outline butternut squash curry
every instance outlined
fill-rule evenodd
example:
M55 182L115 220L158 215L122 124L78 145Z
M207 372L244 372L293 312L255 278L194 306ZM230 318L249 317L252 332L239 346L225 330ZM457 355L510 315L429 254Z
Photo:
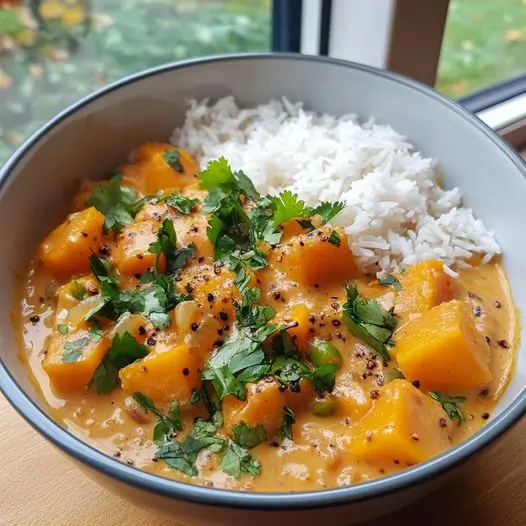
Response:
M166 144L141 145L130 162L107 182L84 182L74 201L72 213L40 244L25 283L15 319L22 335L23 356L50 406L51 416L82 439L123 462L152 473L206 486L263 491L302 491L349 485L400 471L439 454L477 431L487 421L511 374L518 329L508 283L499 260L462 270L457 278L438 260L421 262L378 280L359 272L344 229L328 226L345 204L324 202L311 208L288 190L276 196L261 196L245 173L232 171L224 157L211 162L202 172L187 152Z

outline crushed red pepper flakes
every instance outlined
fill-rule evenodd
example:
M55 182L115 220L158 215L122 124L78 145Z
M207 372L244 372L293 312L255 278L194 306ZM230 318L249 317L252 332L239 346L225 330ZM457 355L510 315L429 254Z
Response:
M510 347L509 343L506 340L502 339L497 342L500 347L507 349L511 348Z

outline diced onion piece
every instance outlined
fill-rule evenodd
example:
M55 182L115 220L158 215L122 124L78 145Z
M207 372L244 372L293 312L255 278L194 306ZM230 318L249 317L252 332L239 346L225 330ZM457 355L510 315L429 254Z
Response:
M69 313L67 317L67 323L73 327L77 327L100 309L103 305L105 301L100 295L96 295L87 298L78 303Z

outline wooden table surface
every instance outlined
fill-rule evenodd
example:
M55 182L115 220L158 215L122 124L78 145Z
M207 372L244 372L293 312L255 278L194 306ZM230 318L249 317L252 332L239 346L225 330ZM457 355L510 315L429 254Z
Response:
M89 479L34 431L11 407L0 394L0 526L118 526L176 526L177 522L153 516L116 497ZM489 526L517 526L526 524L526 417L498 442L461 468L449 485L409 508L367 526L454 526L458 525Z

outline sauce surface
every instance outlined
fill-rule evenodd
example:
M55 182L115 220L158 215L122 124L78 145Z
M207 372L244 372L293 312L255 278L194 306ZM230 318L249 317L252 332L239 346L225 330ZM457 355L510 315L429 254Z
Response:
M268 265L254 271L247 288L260 289L260 298L252 305L271 306L276 314L268 323L283 325L293 344L297 357L310 365L312 346L325 341L336 347L340 355L333 388L318 390L305 378L279 388L281 371L245 384L248 402L227 395L222 404L223 425L216 425L211 434L228 443L235 438L234 426L243 424L265 428L264 441L244 451L261 466L256 476L248 470L232 476L232 469L223 469L225 453L204 447L195 460L196 475L190 476L156 456L160 445L152 441L159 417L143 410L130 396L135 392L145 393L162 415L169 415L170 403L177 399L184 429L170 434L166 441L184 442L196 418L210 418L203 402L190 403L191 395L201 389L200 376L213 356L240 333L236 318L243 296L236 284L236 273L214 257L214 247L207 235L208 216L199 212L208 193L196 184L197 165L182 151L174 168L185 181L173 191L173 161L165 160L171 146L147 145L138 151L134 162L124 167L120 184L135 189L138 198L161 190L163 195L177 194L196 201L191 212L154 199L145 202L115 238L111 232L88 233L98 256L118 278L120 290L144 290L144 275L152 273L156 255L149 251L167 217L173 224L179 248L194 245L195 252L173 278L177 292L192 297L167 310L169 327L155 328L151 315L133 314L113 320L102 316L88 322L84 318L101 294L101 284L85 265L91 251L78 248L65 265L39 249L18 298L13 321L21 336L20 355L48 405L51 416L81 439L128 464L162 476L215 487L260 491L302 491L344 486L377 478L404 469L455 445L477 431L490 416L512 373L519 330L505 272L499 260L462 270L456 280L443 271L438 262L428 262L407 269L394 278L395 285L384 286L355 268L344 231L324 226L303 229L296 219L287 221L277 229L282 236L277 245L261 244ZM466 375L469 387L434 389L444 378L411 378L410 372L419 369L412 354L417 340L443 337L422 321L432 312L445 319L458 309L460 333L447 336L466 354ZM149 351L147 356L120 368L120 381L107 395L72 386L70 373L63 375L65 361L80 369L94 352L99 366L116 334L124 336L119 324ZM359 297L376 301L388 314L393 307L397 325L390 335L388 362L345 322L344 309L349 300L346 284L357 283ZM164 382L176 370L168 359L176 348L190 352L192 366L182 368L182 378ZM85 182L73 204L74 211L83 211L95 185ZM429 395L429 391L465 399L450 409ZM158 371L141 360L161 354L168 360ZM283 430L284 408L291 410L296 421L290 425L291 440ZM163 276L171 262L164 253L157 261L158 272ZM471 358L485 380L478 385L470 368ZM76 298L74 289L80 281L83 292ZM431 352L427 344L422 347L422 357ZM276 334L262 345L274 345ZM332 235L341 243L329 242ZM461 420L454 414L460 408Z

